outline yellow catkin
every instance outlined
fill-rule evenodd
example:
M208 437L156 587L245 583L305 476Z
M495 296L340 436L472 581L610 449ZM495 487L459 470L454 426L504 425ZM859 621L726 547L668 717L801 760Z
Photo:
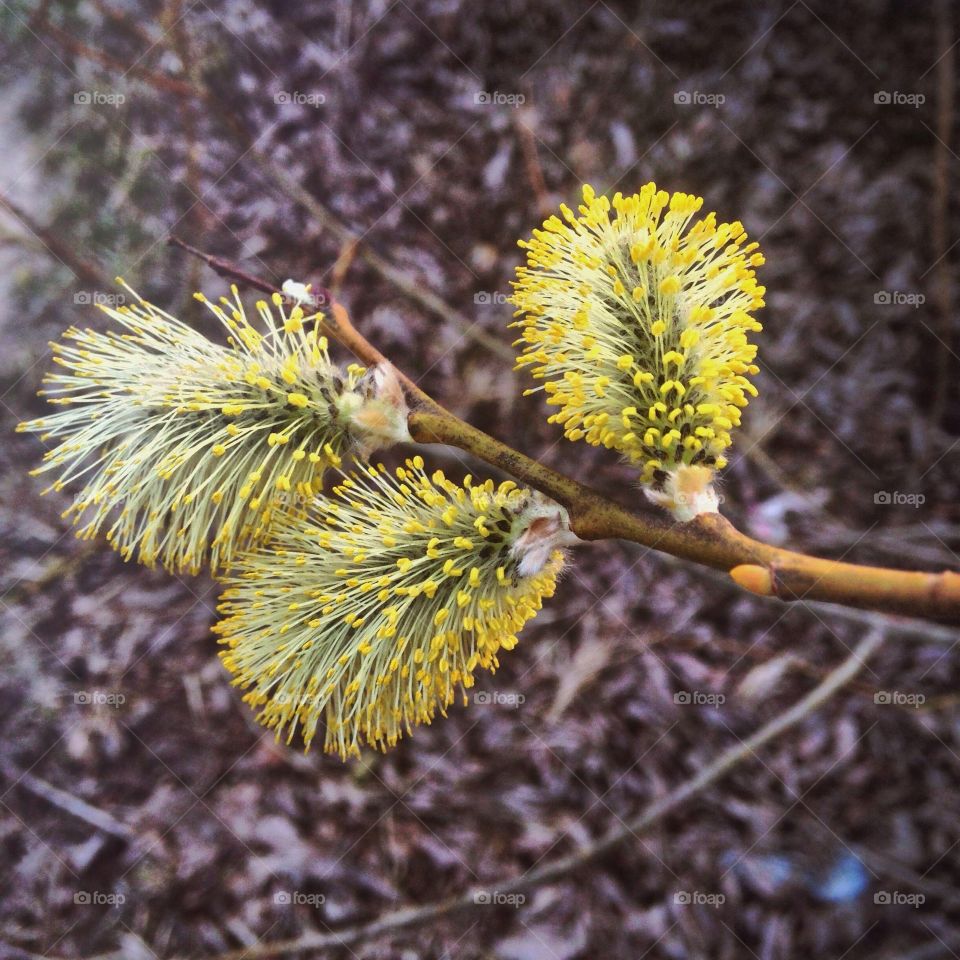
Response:
M65 514L86 538L102 533L125 558L193 572L208 562L215 567L228 564L235 550L264 538L278 511L303 511L303 502L319 489L321 472L361 444L370 446L370 432L357 418L372 411L388 422L395 413L398 440L406 434L406 412L377 400L375 373L353 365L344 375L332 363L315 323L322 315L305 318L299 304L288 312L281 297L257 303L258 324L250 322L235 288L217 303L196 294L225 329L227 345L219 345L145 300L124 284L128 305L101 308L117 326L109 332L70 328L54 349L59 370L47 376L42 393L60 412L20 425L19 430L39 433L55 443L35 473L54 473L53 489L74 488L75 500Z
M650 183L634 195L599 196L587 185L577 213L564 206L520 245L526 252L526 264L518 269L513 297L520 330L518 368L529 368L555 411L549 419L562 425L567 438L615 449L640 469L643 483L656 486L680 466L701 466L711 471L725 465L724 455L743 408L757 391L748 378L756 372L756 348L747 337L762 328L751 313L763 306L764 288L757 283L755 268L764 262L756 243L748 243L741 223L718 223L715 214L699 215L703 199L682 193L669 194Z
M390 474L382 465L347 475L329 498L319 498L308 518L279 517L270 543L239 557L226 583L216 630L225 649L220 655L262 723L292 740L298 729L308 747L323 724L324 749L345 758L357 754L363 743L386 750L418 724L429 723L472 686L476 670L496 670L500 651L513 649L521 626L539 610L543 598L552 595L563 554L545 539L531 546L545 523L542 498L509 482L452 483L440 470L428 474L418 456ZM487 536L477 536L476 520L483 516Z

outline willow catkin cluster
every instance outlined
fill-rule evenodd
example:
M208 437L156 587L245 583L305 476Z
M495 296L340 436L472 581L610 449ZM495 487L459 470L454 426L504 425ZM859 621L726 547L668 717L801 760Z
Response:
M429 723L474 684L475 670L496 670L500 651L513 649L521 626L540 609L542 599L551 595L563 562L562 546L571 539L563 509L508 480L496 487L492 481L452 483L440 470L428 475L419 456L391 474L382 464L344 477L331 496L317 499L307 521L290 516L278 519L271 543L242 556L226 585L217 632L226 648L221 657L263 723L291 740L299 729L308 747L323 720L325 749L345 757L357 754L362 743L386 749L417 724Z
M521 331L518 367L529 367L556 411L549 419L563 426L566 437L617 450L640 469L642 485L684 519L717 503L708 490L714 470L724 467L732 431L740 422L741 410L757 391L747 377L757 373L755 348L747 334L762 329L751 313L763 305L764 288L758 284L754 268L764 263L756 243L748 243L741 223L718 223L714 213L697 218L703 199L682 193L670 195L650 183L633 196L599 196L587 185L577 214L565 206L520 246L526 250L526 265L518 268L513 298Z
M215 343L127 288L133 305L101 308L120 328L116 331L69 328L62 343L50 344L61 371L46 377L43 393L60 412L18 425L20 430L40 433L44 442L55 442L36 474L53 473L52 489L80 487L67 513L85 539L102 532L124 557L195 572L207 561L215 568L229 563L237 549L263 538L277 512L302 512L303 504L319 491L321 474L354 449L363 453L408 437L403 395L387 370L366 371L354 364L342 373L330 360L325 339L298 303L288 312L280 295L256 304L260 330L247 317L236 290L216 304L197 294L227 331L227 345Z

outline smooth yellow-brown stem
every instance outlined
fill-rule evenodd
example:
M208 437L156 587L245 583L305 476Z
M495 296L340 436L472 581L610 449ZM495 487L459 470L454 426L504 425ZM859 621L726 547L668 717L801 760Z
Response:
M705 514L687 523L678 523L665 514L624 508L588 487L537 462L474 427L442 407L400 371L396 371L408 393L413 408L409 418L410 433L417 442L445 444L458 447L555 499L569 511L573 531L583 540L621 538L692 561L730 572L736 583L753 593L788 600L807 599L934 619L960 620L960 573L947 571L937 574L897 570L832 561L773 547L744 535L718 514ZM389 363L354 327L343 307L336 304L327 323L330 333L367 364Z
M823 559L771 546L744 535L719 514L705 514L683 524L661 512L627 509L588 487L537 462L456 417L418 387L409 377L394 368L410 400L409 430L415 441L456 446L556 500L568 510L573 531L583 540L622 539L730 573L732 579L745 590L787 601L808 599L885 612L960 623L960 572L927 573L859 565ZM390 362L356 330L343 306L334 302L322 326L367 366ZM218 273L269 291L271 285L172 237L169 241L206 260Z
M736 583L753 592L786 600L808 599L935 619L960 620L960 574L953 572L934 574L865 566L828 560L773 547L744 535L718 514L704 514L687 523L678 523L665 515L625 509L589 488L533 461L445 411L439 412L435 408L412 411L409 422L411 434L418 442L450 444L459 447L554 498L569 510L572 530L584 540L620 538L731 573Z

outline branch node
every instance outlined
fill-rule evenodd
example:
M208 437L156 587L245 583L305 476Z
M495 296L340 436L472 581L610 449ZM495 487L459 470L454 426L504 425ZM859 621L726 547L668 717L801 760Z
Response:
M776 596L777 592L775 578L773 572L770 568L754 564L741 564L732 568L729 572L732 579L742 588L748 591L761 596Z

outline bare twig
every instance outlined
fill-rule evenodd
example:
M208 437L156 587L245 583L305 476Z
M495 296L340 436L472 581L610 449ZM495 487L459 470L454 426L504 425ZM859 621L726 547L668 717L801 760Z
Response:
M0 769L12 785L21 787L73 817L86 823L105 833L133 846L138 845L138 838L135 832L106 812L28 772L18 770L7 763L1 762Z
M520 111L515 111L514 127L520 143L528 181L536 197L538 208L545 217L551 210L551 202L539 158L536 138L530 128L524 121L524 114Z
M331 270L331 276L330 287L336 296L357 254L357 241L344 241Z
M107 280L98 267L79 256L57 233L42 226L10 199L0 193L0 206L14 216L44 247L54 258L67 267L82 281L92 285L98 289L106 289Z
M246 285L268 295L279 291L281 285L271 283L243 271L231 262L203 252L176 236L170 236L167 241L169 245L177 247L202 260L216 273L223 277Z
M950 387L957 380L951 373L953 358L951 345L953 316L952 273L948 258L949 244L949 212L951 156L950 140L953 121L955 75L954 47L951 25L951 0L938 0L936 5L937 67L937 122L934 171L933 212L932 218L934 255L938 258L936 264L936 293L940 347L934 351L937 365L934 395L930 418L931 425L941 424L946 407Z

